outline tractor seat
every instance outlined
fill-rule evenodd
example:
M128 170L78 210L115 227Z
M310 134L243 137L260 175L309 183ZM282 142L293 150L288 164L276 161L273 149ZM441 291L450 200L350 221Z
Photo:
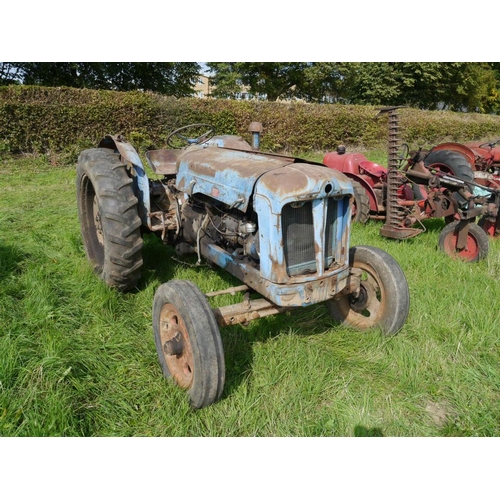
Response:
M145 155L151 167L156 174L165 175L177 174L177 160L180 150L170 150L162 149L160 150L151 150L146 152Z

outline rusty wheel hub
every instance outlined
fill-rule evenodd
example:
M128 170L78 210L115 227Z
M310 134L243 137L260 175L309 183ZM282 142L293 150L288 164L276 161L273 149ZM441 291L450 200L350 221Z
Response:
M194 372L194 361L190 342L187 329L183 320L177 309L171 304L165 304L162 309L160 315L160 330L161 344L163 347L163 354L170 373L178 385L184 389L188 389L192 384Z
M381 291L377 282L371 274L364 272L364 275L360 284L360 289L358 293L354 294L349 294L349 304L351 309L360 315L369 318L372 320L377 317L381 307Z
M471 261L475 259L479 253L479 246L475 238L469 233L467 237L467 242L465 248L459 249L457 248L458 242L458 236L455 234L450 234L446 239L444 244L445 252L450 256L455 258L459 258L467 261Z

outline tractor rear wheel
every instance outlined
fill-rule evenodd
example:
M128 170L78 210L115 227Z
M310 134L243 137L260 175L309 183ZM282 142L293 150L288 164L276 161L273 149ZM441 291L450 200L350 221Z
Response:
M354 202L352 208L352 220L363 224L367 222L369 218L370 214L370 201L365 189L363 187L358 181L351 180L354 192Z
M446 150L438 150L429 154L424 161L426 167L434 166L439 171L450 174L462 180L471 182L474 181L474 173L470 165L462 154L454 151ZM457 201L461 205L465 204L467 200L457 193L452 194ZM471 188L467 185L467 190L471 192Z
M88 258L94 266L94 271L108 285L122 291L128 290L137 285L141 275L143 240L141 234L141 221L138 215L138 201L133 191L131 178L128 174L126 166L112 150L104 148L84 150L79 156L77 168L77 196L79 217L84 247Z
M439 249L454 259L460 259L469 262L477 262L487 257L489 250L489 243L488 236L484 230L474 223L469 223L467 240L465 248L457 250L458 232L459 220L445 226L440 235L439 240Z
M402 327L406 321L409 311L410 298L408 285L405 275L396 260L386 252L378 248L367 246L359 246L350 248L349 257L349 267L361 270L361 279L359 292L342 295L338 298L327 301L327 306L332 317L340 325L351 326L362 331L372 328L379 328L387 335L396 334Z
M192 408L202 408L219 400L222 394L225 380L225 368L223 348L217 321L205 295L192 282L184 280L172 280L161 285L155 293L153 305L153 326L156 348L162 370L165 377L170 378L182 388L187 390Z

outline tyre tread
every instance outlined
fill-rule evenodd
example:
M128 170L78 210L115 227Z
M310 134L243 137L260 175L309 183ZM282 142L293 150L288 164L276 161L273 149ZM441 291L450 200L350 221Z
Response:
M381 329L385 335L394 335L403 327L408 317L410 305L410 297L408 283L403 271L396 260L388 253L378 248L369 246L355 246L349 250L349 260L351 267L356 267L355 263L360 261L369 265L378 275L383 284L386 291L386 301L383 305L385 311L378 324L372 325ZM327 306L332 317L337 324L356 327L352 319L347 297L343 296L338 299L328 300Z
M127 172L127 167L120 159L118 154L109 149L97 148L83 151L79 156L77 168L77 192L81 230L87 255L94 265L97 274L110 286L125 291L136 286L141 276L143 242L140 229L142 224L138 214L138 200L133 191L133 182ZM98 200L103 230L103 255L99 257L95 250L97 243L90 227L92 225L89 214L84 212L89 210L82 186L84 179L91 184Z
M362 224L366 223L369 219L370 215L370 201L369 197L364 188L360 183L351 179L351 182L353 186L356 205L356 214L353 220Z
M213 312L206 297L193 282L185 280L172 280L161 285L156 292L153 303L153 327L155 334L155 341L162 371L166 377L171 377L162 352L159 330L159 321L161 309L165 303L171 303L177 308L182 316L188 330L195 361L193 384L188 390L191 406L195 408L201 408L209 405L219 400L222 395L225 381L225 367L223 347L218 325Z
M489 238L487 233L476 223L470 223L468 231L475 239L478 245L478 253L476 257L468 261L473 263L478 262L486 258L489 252ZM441 251L452 257L446 250L445 242L454 232L461 221L455 221L447 224L441 232L439 238L438 246Z

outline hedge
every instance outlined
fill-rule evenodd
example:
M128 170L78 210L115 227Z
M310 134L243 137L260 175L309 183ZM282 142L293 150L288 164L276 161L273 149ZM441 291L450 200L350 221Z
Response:
M383 147L387 142L387 115L380 116L378 107L332 104L318 104L186 98L178 99L147 92L121 92L66 88L52 88L14 85L0 88L0 151L39 153L62 152L72 148L93 147L106 134L122 134L138 148L165 148L165 139L173 129L191 123L211 123L219 134L237 134L251 142L248 126L253 121L263 122L264 130L261 140L261 148L268 151L296 153L310 151L330 151L340 143L352 148ZM426 147L445 141L495 140L500 137L500 116L442 111L424 111L402 107L399 112L402 139L412 147L419 145Z

